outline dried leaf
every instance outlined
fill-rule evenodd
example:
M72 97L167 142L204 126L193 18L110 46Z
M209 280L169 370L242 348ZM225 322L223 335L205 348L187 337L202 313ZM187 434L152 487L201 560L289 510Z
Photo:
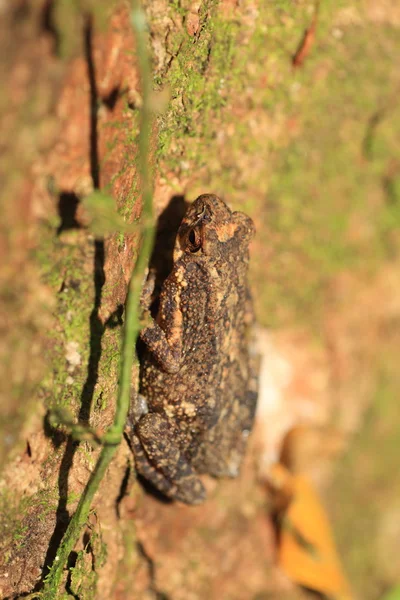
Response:
M289 578L296 583L324 594L336 600L351 600L353 596L348 582L343 572L339 557L334 542L328 518L317 494L312 485L306 477L300 475L292 476L287 470L284 482L284 493L286 497L290 488L292 496L285 510L281 511L278 556L279 565ZM282 472L285 468L281 465L275 465L272 471L272 486L276 480L283 480ZM288 482L290 476L290 487Z
M314 467L331 462L342 450L345 442L345 437L343 433L330 427L321 427L302 424L292 427L286 434L282 442L279 462L286 467L292 474L311 473Z
M315 36L317 21L319 3L317 3L315 9L312 21L310 26L305 32L302 40L292 59L292 63L295 68L302 66L303 62L310 52L315 40Z

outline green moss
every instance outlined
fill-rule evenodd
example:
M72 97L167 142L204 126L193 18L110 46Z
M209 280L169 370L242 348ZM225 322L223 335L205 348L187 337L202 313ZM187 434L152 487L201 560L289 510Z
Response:
M121 589L121 595L125 589L127 595L132 586L132 575L138 567L139 562L138 545L136 529L134 520L127 520L121 522L122 534L122 542L124 550L122 557L119 562L117 568L115 579Z
M6 566L11 559L14 548L14 543L16 552L23 547L25 534L27 530L27 524L22 521L21 516L27 509L28 502L27 498L17 502L14 494L7 490L3 490L0 496L0 551Z
M92 245L87 248L81 245L82 237L78 232L68 233L68 244L63 236L57 237L56 232L45 227L37 255L37 259L41 267L43 280L52 290L57 300L57 307L55 313L57 317L57 323L54 329L49 332L49 339L48 358L53 367L48 372L42 386L48 406L57 405L74 407L78 405L86 374L86 366L89 358L90 346L90 316L94 299L93 276L83 269L86 260L85 251L95 252ZM72 343L76 344L76 350L80 357L80 365L70 373L66 355L67 346Z
M95 256L94 240L83 231L66 232L57 237L54 230L44 225L39 248L36 257L40 265L43 281L51 288L57 301L55 310L56 318L55 326L49 333L49 345L47 349L47 359L50 366L41 385L41 393L48 408L56 406L66 407L74 413L81 408L83 402L92 404L92 422L96 427L101 421L101 414L110 402L114 400L118 374L120 339L120 327L104 328L93 310L95 295L93 275L93 267ZM73 344L81 363L72 369L67 360L68 349Z
M84 550L78 552L76 559L75 566L71 568L71 591L74 595L90 600L98 596L96 586L97 588L98 572L107 560L107 549L105 543L103 542L100 529L91 532L89 541Z
M57 505L57 500L53 490L42 490L30 496L25 495L21 497L4 488L0 492L0 552L2 559L2 565L6 565L17 556L24 552L27 547L27 552L37 551L28 547L31 544L30 537L34 522L46 522L48 516L55 513Z
M384 241L387 227L394 228L398 222L398 209L385 205L383 181L400 139L400 117L392 112L374 131L368 158L363 157L363 143L369 123L381 104L382 93L390 97L393 81L390 77L390 60L383 46L373 47L367 43L376 30L372 27L352 27L346 32L344 42L336 44L331 35L322 47L315 48L315 53L309 64L296 77L296 84L300 87L299 98L288 107L300 112L301 133L284 150L276 155L275 172L271 174L269 196L266 204L272 206L269 227L282 238L281 246L291 256L282 285L296 280L296 272L307 271L302 286L293 292L294 312L301 305L311 308L308 299L317 285L322 292L312 303L317 311L319 302L324 302L326 285L335 273L345 268L353 268L361 271L379 268L383 260L388 257ZM337 64L319 81L315 82L316 70L333 58L334 51ZM393 30L384 28L381 33L387 43L395 44ZM264 299L270 310L274 309L266 293ZM359 55L362 47L364 56Z
M261 3L258 14L243 25L204 2L200 30L195 40L184 31L174 37L179 51L166 75L157 74L157 85L169 84L171 91L170 107L160 121L159 163L163 172L185 177L188 169L191 174L189 196L208 189L222 193L235 205L242 207L256 217L259 239L270 257L267 267L264 255L253 259L253 274L259 320L270 327L299 319L317 330L332 278L340 271L349 269L370 277L383 263L397 254L399 213L397 198L397 176L390 167L399 148L400 117L395 108L397 75L393 57L399 50L398 30L394 26L357 20L358 3L353 7L355 18L346 20L340 16L346 2L321 3L314 44L301 69L293 70L290 61L312 19L313 3ZM225 140L223 147L217 138Z
M174 37L174 46L168 49L172 55L176 54L165 78L158 73L155 80L158 85L169 85L171 92L171 100L169 108L160 121L158 152L162 168L164 159L168 156L168 167L178 168L183 156L187 159L198 159L200 154L196 144L185 145L188 138L193 138L205 145L211 142L216 133L215 123L212 117L225 105L226 99L224 88L232 75L230 71L234 54L234 41L239 27L237 23L225 21L218 17L214 1L203 2L200 13L200 33L195 43L190 35L184 31Z

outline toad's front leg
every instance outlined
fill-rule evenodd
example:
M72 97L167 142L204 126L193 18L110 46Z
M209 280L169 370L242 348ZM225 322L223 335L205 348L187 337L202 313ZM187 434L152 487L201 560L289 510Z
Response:
M160 491L171 498L189 504L198 504L204 501L206 496L205 488L182 451L179 445L177 432L161 414L150 413L142 416L134 428L131 437L137 470L144 478L148 480Z
M140 336L150 352L155 358L163 371L170 373L174 373L178 372L181 366L182 356L183 330L182 293L184 286L184 272L183 268L178 268L172 273L165 282L160 298L160 304L158 314L156 320L151 319L148 314L148 324L141 332Z

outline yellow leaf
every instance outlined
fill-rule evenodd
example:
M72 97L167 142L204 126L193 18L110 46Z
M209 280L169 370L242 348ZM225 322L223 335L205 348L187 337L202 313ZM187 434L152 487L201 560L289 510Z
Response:
M292 495L281 515L279 538L278 560L281 568L292 581L303 586L319 592L335 600L350 600L354 598L347 580L344 574L334 541L328 517L312 484L307 478L301 475L292 475L281 465L275 465L275 480L278 476L282 480L282 470L286 471L285 494L289 488ZM290 489L288 484L290 480Z

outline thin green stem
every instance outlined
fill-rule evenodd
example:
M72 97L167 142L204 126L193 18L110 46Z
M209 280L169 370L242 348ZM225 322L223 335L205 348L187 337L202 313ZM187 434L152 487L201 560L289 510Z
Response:
M105 437L105 442L97 462L63 538L52 566L46 579L43 591L37 596L49 600L57 597L60 583L67 560L77 541L82 528L87 520L93 498L122 438L129 407L133 363L136 359L135 346L140 330L139 307L142 284L153 246L155 232L152 207L153 195L149 155L152 126L151 91L151 70L147 46L147 36L146 21L139 0L133 0L132 5L131 21L136 35L137 55L142 84L142 103L138 158L142 189L142 224L139 240L138 257L130 280L126 305L121 357L120 376L114 423L109 429Z

